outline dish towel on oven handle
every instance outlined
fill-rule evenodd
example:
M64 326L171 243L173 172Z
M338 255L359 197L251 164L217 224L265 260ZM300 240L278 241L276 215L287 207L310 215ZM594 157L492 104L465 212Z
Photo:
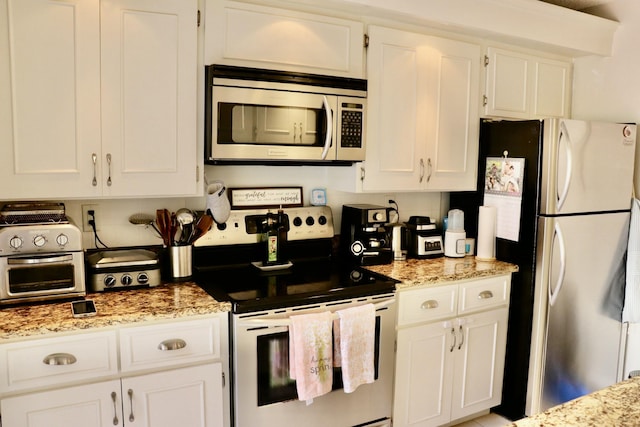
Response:
M353 307L337 311L338 320L334 322L334 343L336 354L339 348L339 355L333 355L338 360L336 366L341 366L344 391L350 393L356 390L360 385L373 383L375 379L374 350L375 344L375 308L373 304L365 304L360 306Z
M332 390L333 380L333 345L332 330L333 322L331 313L327 312L297 315L290 316L291 325L289 327L289 360L290 377L296 380L296 386L299 400L306 401L307 405L312 403L314 398L326 394Z

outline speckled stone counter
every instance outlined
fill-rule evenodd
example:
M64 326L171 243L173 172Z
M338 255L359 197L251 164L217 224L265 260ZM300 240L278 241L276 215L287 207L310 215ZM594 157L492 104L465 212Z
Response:
M555 407L531 417L517 421L508 425L515 427L565 427L569 426L582 427L635 427L640 425L640 376L630 379Z
M454 281L480 278L512 273L519 270L516 265L500 261L480 261L471 256L460 258L454 258L442 257L430 259L409 259L405 261L395 261L390 264L366 267L371 270L402 282L397 285L397 290L416 286L433 285L439 285Z
M31 337L43 334L112 326L139 322L178 318L229 311L230 304L217 302L193 282L167 284L152 288L87 294L86 298L95 300L98 315L92 317L75 319L72 315L69 302L64 302L29 305L0 309L0 340Z

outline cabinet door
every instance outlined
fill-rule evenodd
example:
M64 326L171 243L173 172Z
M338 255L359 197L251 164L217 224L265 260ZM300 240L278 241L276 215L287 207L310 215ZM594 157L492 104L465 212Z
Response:
M222 372L220 363L209 364L123 379L122 384L124 415L127 427L143 426L148 427L223 427L222 386Z
M396 374L395 383L393 417L394 425L399 427L406 426L425 427L446 424L450 418L450 401L453 384L451 380L453 373L453 354L456 335L451 322L438 322L399 330L397 336Z
M93 165L92 154L100 152L100 75L99 0L72 0L61 2L42 0L0 0L0 142L0 176L3 198L57 198L72 195L76 197L89 197L101 194L101 187L92 185L93 177L100 175L99 164Z
M102 427L123 425L120 381L115 380L105 382L50 391L29 394L3 399L1 403L2 423L3 427Z
M245 3L221 0L209 0L206 5L205 47L205 64L223 64L243 66L359 78L363 78L364 50L363 44L364 34L364 25L360 22Z
M101 4L102 82L102 139L103 187L105 196L140 195L190 195L196 193L196 166L198 161L196 152L197 26L197 0L102 0Z
M532 113L535 118L560 117L569 117L570 113L571 73L571 65L566 62L540 58L535 62L533 84Z
M480 46L439 38L431 38L427 47L429 58L428 63L430 80L429 101L428 139L426 157L426 174L424 178L427 189L445 191L476 190L476 182L479 129L479 105L478 100L480 84Z
M428 36L379 27L371 26L369 30L370 41L367 60L368 86L367 147L363 187L365 191L382 190L420 190L423 186L425 167L425 156L427 132L427 122L429 115L429 92L427 71L428 67L426 51L422 46L427 44Z
M458 341L455 353L455 366L453 374L453 380L454 384L451 411L451 421L491 408L500 404L504 371L504 362L506 347L508 308L502 308L457 319Z
M529 115L529 90L530 66L529 57L525 54L498 49L488 48L487 55L486 97L485 114L492 116L519 118L526 119Z

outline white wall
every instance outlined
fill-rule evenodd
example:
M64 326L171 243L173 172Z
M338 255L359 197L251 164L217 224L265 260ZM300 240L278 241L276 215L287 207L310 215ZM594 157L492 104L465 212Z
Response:
M590 10L593 14L622 23L614 37L613 55L609 57L586 57L576 59L574 63L573 117L577 119L600 120L640 123L640 51L637 44L640 39L640 3L636 0L615 0L610 3ZM636 150L635 184L636 192L640 191L640 150Z
M223 180L227 187L236 187L303 186L303 204L309 204L311 190L318 187L327 189L328 205L332 208L334 219L334 230L337 235L340 229L340 216L342 204L351 203L369 203L387 206L389 198L398 202L401 221L406 221L412 215L426 215L438 221L442 218L442 210L448 209L448 194L436 192L430 193L402 193L358 194L338 191L330 187L330 175L335 171L335 167L299 166L284 167L278 166L207 166L205 170L209 181ZM97 204L96 214L99 238L109 247L117 247L161 244L161 240L154 234L153 230L140 226L134 226L129 221L130 216L137 213L155 214L156 209L166 208L173 212L182 207L199 210L203 210L206 206L204 197L194 198L100 200L70 200L65 202L68 215L81 227L83 204ZM84 249L96 248L93 232L84 232Z

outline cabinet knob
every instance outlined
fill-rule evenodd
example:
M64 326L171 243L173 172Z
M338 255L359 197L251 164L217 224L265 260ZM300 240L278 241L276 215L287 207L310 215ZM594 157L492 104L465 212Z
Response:
M439 305L437 300L430 300L423 302L421 305L421 309L433 309L438 308Z
M48 355L43 359L43 363L49 365L70 365L75 363L78 361L74 355L67 353L54 353L49 355Z
M168 340L162 341L158 346L157 348L162 351L168 351L179 350L187 346L187 342L181 339L170 339Z
M488 290L484 291L483 291L478 294L478 299L489 299L494 297L492 296L494 296L492 292Z

